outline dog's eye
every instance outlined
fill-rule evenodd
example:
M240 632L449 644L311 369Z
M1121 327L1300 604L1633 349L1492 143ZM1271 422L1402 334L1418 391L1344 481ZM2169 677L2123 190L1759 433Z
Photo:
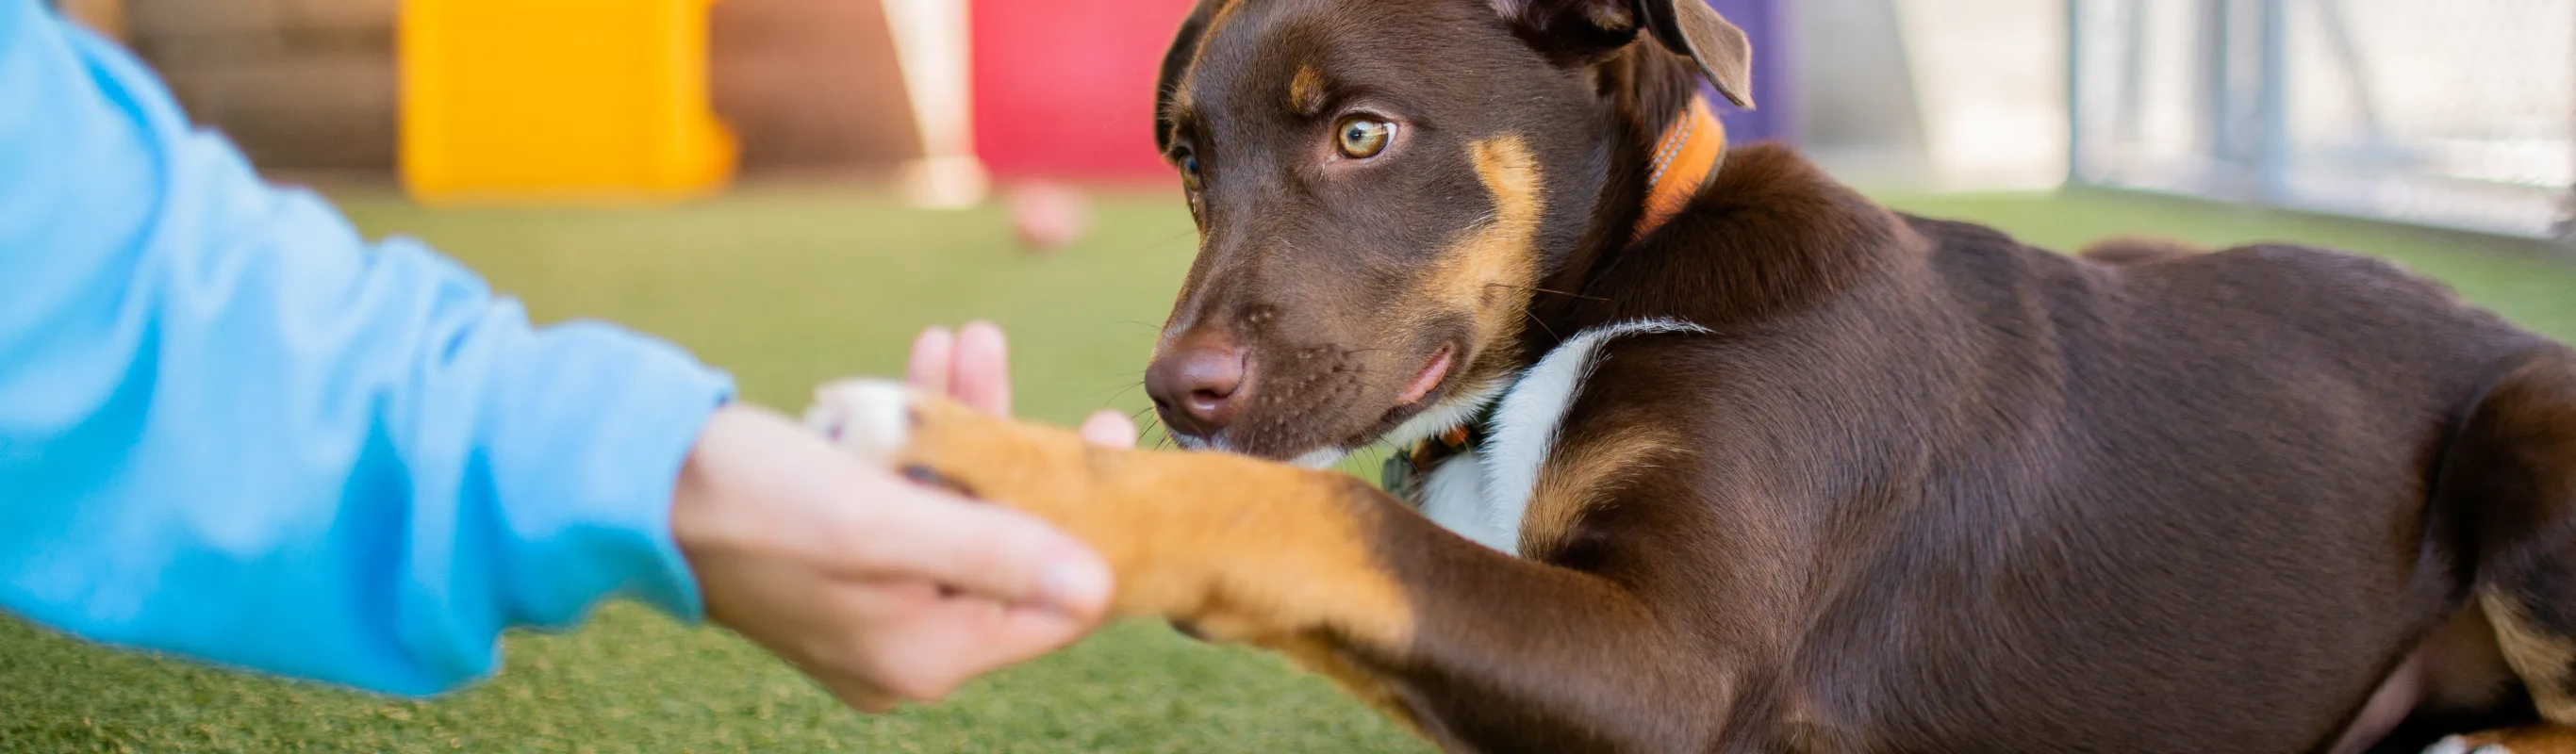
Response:
M1201 189L1201 176L1199 160L1194 153L1183 153L1174 161L1181 174L1184 186L1189 191L1195 192Z
M1388 146L1394 133L1393 124L1370 117L1361 116L1345 119L1337 127L1337 146L1344 156L1354 159L1368 159L1383 153Z

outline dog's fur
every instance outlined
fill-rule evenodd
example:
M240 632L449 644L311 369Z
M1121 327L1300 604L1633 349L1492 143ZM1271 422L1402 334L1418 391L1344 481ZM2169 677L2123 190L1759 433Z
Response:
M1244 455L1127 453L866 385L825 391L817 416L859 447L1056 521L1101 548L1122 577L1117 608L1286 651L1453 750L1670 752L2360 751L2403 719L2412 745L2489 726L2527 726L2450 742L2542 754L2576 747L2576 485L2576 352L2514 327L2383 261L2283 244L2204 252L2173 244L2128 240L2068 258L1976 226L1885 211L1776 146L1739 147L1681 215L1634 244L1652 143L1705 78L1745 102L1743 38L1697 0L1206 0L1188 21L1166 64L1161 143L1198 166L1190 202L1205 236L1165 342L1228 341L1249 355L1240 415L1191 439ZM1251 460L1326 456L1387 437L1410 443L1485 411L1477 445L1431 472L1428 504L1457 534L1358 480ZM1399 124L1395 146L1366 161L1332 153L1335 118L1357 109ZM1441 380L1417 401L1399 395L1416 373ZM1422 368L1445 351L1455 373Z

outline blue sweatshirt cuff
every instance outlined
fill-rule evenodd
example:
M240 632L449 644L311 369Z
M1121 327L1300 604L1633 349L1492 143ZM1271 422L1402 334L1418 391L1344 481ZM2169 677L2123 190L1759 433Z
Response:
M702 601L692 572L672 536L670 515L675 483L707 419L734 393L731 380L670 346L604 324L583 322L554 326L523 342L521 353L493 374L496 389L488 400L484 447L513 538L529 545L511 562L508 601L518 611L509 624L562 627L580 619L580 608L598 594L630 597L687 621L701 619ZM585 452L567 456L560 448L583 447Z

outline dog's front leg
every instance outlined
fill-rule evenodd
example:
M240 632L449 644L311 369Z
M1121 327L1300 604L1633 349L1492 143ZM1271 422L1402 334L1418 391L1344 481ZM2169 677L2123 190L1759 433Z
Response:
M1097 548L1118 575L1113 613L1180 620L1209 639L1246 642L1284 652L1452 748L1492 751L1656 751L1706 749L1729 685L1631 593L1595 576L1513 558L1451 534L1354 478L1227 455L1116 450L1093 446L1062 430L1012 422L884 382L849 382L822 390L808 421L852 450L896 469L1043 517Z

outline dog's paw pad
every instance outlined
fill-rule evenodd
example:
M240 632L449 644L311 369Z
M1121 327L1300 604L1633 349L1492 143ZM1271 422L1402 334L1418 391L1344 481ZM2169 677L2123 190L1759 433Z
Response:
M2468 738L2460 736L2452 736L2436 743L2425 750L2423 754L2513 754L2512 750L2501 744L2474 745Z
M817 390L813 404L806 413L805 422L808 428L823 435L838 446L862 458L889 464L896 453L906 443L912 423L913 391L899 382L876 379L854 379L829 384Z

